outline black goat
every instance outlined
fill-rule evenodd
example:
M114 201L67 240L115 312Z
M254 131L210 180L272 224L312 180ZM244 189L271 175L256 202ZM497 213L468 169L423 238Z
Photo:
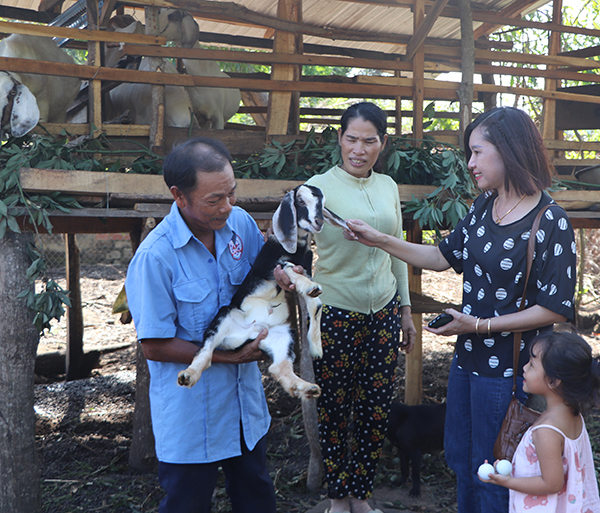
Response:
M410 406L395 401L391 405L390 417L387 434L388 439L397 447L401 466L401 474L400 487L407 481L409 473L409 461L412 465L412 478L413 484L409 493L411 497L420 497L420 470L423 453L438 454L443 450L446 404L426 404Z

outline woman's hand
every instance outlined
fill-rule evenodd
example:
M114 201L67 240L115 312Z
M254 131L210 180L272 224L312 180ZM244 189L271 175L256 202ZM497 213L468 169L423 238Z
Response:
M416 336L417 332L413 322L411 308L410 306L401 307L401 321L402 333L401 350L408 354L412 351L416 340Z
M362 220L353 219L351 220L345 220L350 230L343 229L344 237L348 240L360 242L366 246L375 247L382 243L385 239L386 236L382 233L376 230Z
M454 309L450 308L445 310L445 313L452 315L453 320L447 324L437 329L425 325L424 328L428 331L437 335L446 336L453 336L468 333L475 333L475 329L477 318L473 316L461 313ZM486 330L486 324L479 325L480 334L482 334L482 330Z

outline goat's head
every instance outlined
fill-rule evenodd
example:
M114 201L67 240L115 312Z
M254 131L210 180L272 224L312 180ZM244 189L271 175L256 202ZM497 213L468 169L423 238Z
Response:
M191 48L198 39L199 35L199 28L197 23L193 17L187 12L179 9L161 9L159 13L158 20L159 35L165 36L168 41L173 41L178 46L186 48Z
M36 126L40 117L40 113L36 98L26 86L20 82L17 75L4 71L0 71L0 142L2 139L4 132L9 132L15 137L22 137Z
M276 237L288 253L295 253L297 249L298 235L298 229L311 233L317 233L322 230L324 221L324 199L322 191L317 187L309 185L301 185L286 194L273 216L273 230Z

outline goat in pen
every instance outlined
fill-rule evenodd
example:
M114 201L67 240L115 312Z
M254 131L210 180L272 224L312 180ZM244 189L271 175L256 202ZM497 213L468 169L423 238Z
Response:
M312 265L311 234L321 232L324 221L336 226L342 226L344 221L324 207L324 199L321 190L314 186L302 185L287 193L273 216L273 234L267 241L258 255L252 268L233 297L230 305L222 308L210 324L205 334L203 347L198 351L189 367L178 374L179 385L190 387L197 383L203 372L210 366L213 352L216 348L233 350L256 337L265 327L269 333L259 346L273 361L268 370L290 395L306 399L319 397L320 393L318 385L304 381L293 372L293 349L294 341L288 321L289 311L283 292L273 277L273 269L280 264L295 287L295 291L305 299L309 316L308 338L310 354L314 359L322 357L320 322L322 307L319 297L322 291L321 287L307 276L298 273L293 270L294 265L300 265L310 271Z

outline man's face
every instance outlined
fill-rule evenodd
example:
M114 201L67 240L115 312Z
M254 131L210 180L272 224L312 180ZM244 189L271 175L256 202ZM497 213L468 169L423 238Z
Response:
M231 165L227 163L223 170L218 172L197 172L197 187L187 194L183 194L176 186L171 187L171 191L183 217L194 235L198 238L203 235L220 229L224 227L236 201L236 183Z

